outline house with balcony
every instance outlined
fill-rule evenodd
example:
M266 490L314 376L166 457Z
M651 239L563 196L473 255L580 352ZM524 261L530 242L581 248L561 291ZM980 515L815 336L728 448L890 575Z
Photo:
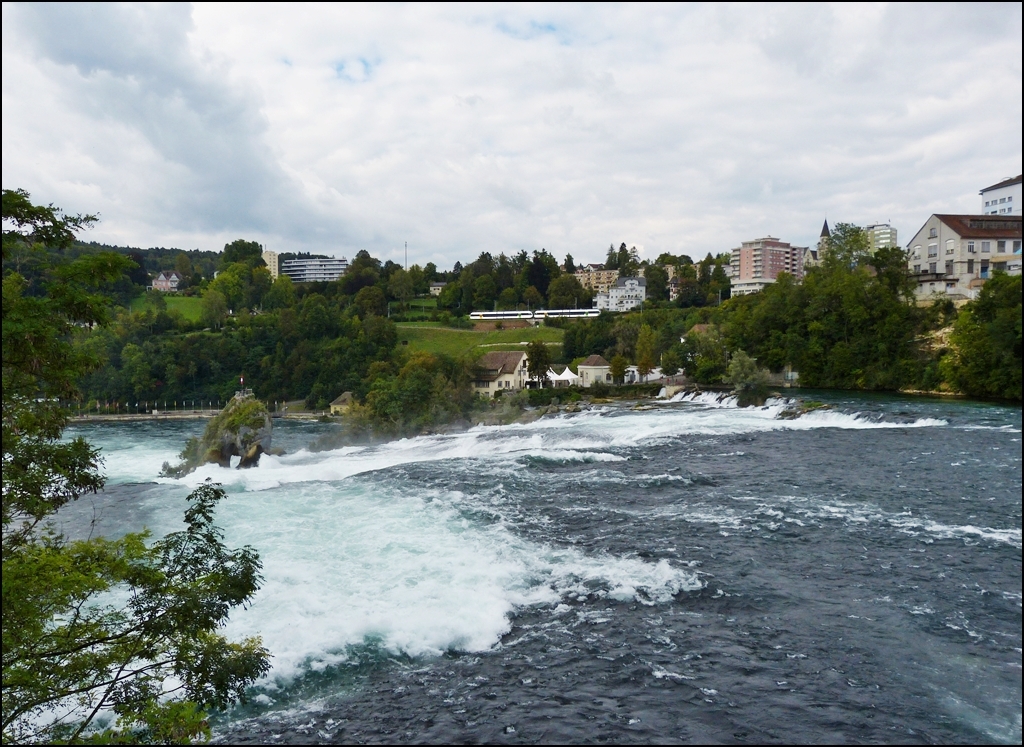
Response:
M962 301L974 298L983 284L998 270L1016 274L1020 272L1022 216L1004 215L946 215L935 214L930 217L915 235L908 246L908 269L916 281L915 295L921 302L940 296Z

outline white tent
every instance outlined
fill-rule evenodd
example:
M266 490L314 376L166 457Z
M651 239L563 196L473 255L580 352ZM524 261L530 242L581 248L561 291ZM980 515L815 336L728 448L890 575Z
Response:
M580 384L580 377L572 372L570 368L566 367L561 373L556 373L551 369L547 372L546 376L551 385L556 387L563 386L572 386Z

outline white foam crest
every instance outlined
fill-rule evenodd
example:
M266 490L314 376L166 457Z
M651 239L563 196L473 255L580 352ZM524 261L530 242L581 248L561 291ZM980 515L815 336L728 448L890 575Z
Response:
M839 520L859 524L874 522L883 522L905 533L914 535L924 532L941 539L977 538L1022 548L1022 530L1015 528L1005 529L967 525L951 525L924 518L917 518L907 513L896 514L885 511L874 505L836 501L821 503L799 497L792 496L781 499L792 511L804 517Z
M492 648L509 629L509 615L520 606L557 603L564 596L598 595L650 604L666 601L681 591L701 587L696 574L663 561L654 564L637 558L587 555L574 549L558 549L522 540L500 524L479 526L464 518L458 508L471 500L459 494L402 495L381 490L377 483L311 484L233 495L220 506L217 517L231 545L250 544L260 551L266 579L250 608L234 612L227 632L233 637L261 635L274 656L272 673L264 685L285 684L304 672L344 661L349 647L376 640L386 650L416 657L436 655L450 649L480 651Z

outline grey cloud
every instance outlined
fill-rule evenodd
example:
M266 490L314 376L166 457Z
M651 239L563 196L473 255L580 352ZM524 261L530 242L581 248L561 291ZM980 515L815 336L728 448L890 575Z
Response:
M188 38L194 27L188 5L140 6L104 4L35 4L19 6L12 15L39 56L64 68L61 75L69 102L98 121L114 121L139 133L168 162L178 167L176 184L153 185L151 211L164 211L163 222L202 231L315 232L324 216L315 216L301 198L302 188L283 172L265 141L267 127L257 92L229 84L226 71L215 62L197 55ZM119 167L130 170L134 165L126 160Z
M1020 6L472 6L313 6L299 13L273 6L206 5L51 10L48 6L4 6L36 51L21 57L21 41L5 28L5 55L61 89L65 101L53 113L88 119L85 130L136 135L157 151L167 166L138 195L119 187L118 199L152 235L191 220L198 235L258 229L305 248L352 253L362 247L396 259L404 240L425 260L450 264L486 251L546 248L585 261L599 260L610 241L633 240L655 255L664 249L702 256L765 232L798 242L814 241L825 213L831 221L891 218L908 234L931 208L962 209L979 186L1021 169ZM18 127L8 127L8 66L5 61L4 180L17 162ZM83 159L117 159L95 143L66 136ZM84 174L109 192L108 175ZM131 169L135 163L126 151L116 169Z

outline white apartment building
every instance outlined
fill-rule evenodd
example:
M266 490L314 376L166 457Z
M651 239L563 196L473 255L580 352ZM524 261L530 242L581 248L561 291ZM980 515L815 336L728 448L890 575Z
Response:
M279 266L278 255L276 252L265 250L261 255L271 275L272 279L276 281L279 276Z
M309 258L285 260L280 272L290 277L293 282L328 282L336 280L348 270L348 260L344 258Z
M646 299L646 282L645 278L630 277L626 278L618 278L613 286L603 293L599 292L594 298L594 308L618 312L625 312L637 307Z
M982 212L986 215L1011 215L1022 216L1021 204L1022 200L1022 174L1014 178L1008 178L998 183L981 190Z
M899 247L897 229L893 228L889 223L868 225L863 229L868 239L870 252L873 256L878 249L886 247Z
M979 289L998 269L1013 274L1020 274L1021 256L1022 216L998 215L932 215L915 235L908 246L908 266L917 283L916 295L921 301L936 295L957 299L975 298Z

